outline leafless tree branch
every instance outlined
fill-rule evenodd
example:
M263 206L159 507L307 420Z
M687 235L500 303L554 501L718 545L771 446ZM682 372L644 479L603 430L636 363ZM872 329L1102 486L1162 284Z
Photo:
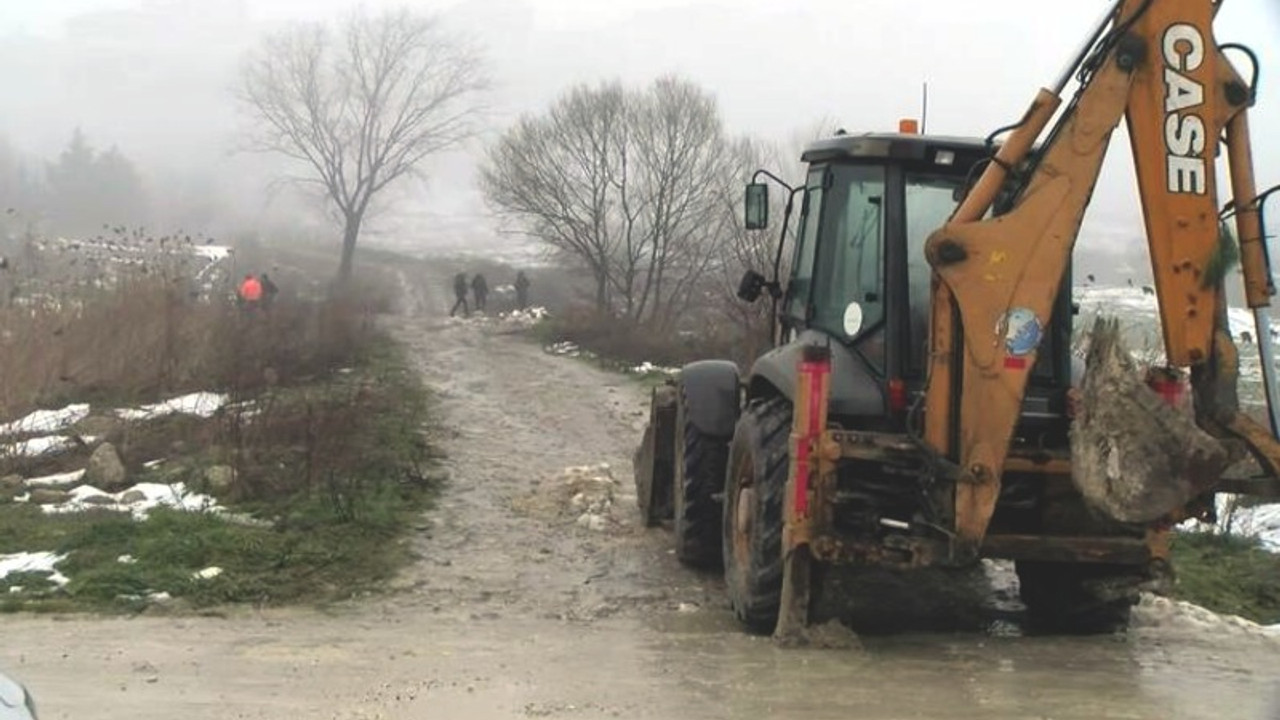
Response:
M339 277L345 280L351 273L354 250L371 201L392 182L417 171L425 158L457 145L475 134L479 98L487 84L479 54L443 29L435 18L400 9L371 15L359 10L334 30L318 24L300 24L269 37L245 61L238 93L243 109L257 128L248 143L252 149L280 154L306 167L309 179L321 185L344 224L343 247Z

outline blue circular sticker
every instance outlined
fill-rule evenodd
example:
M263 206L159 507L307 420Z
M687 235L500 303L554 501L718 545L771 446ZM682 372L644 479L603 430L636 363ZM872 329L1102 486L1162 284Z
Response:
M1043 336L1043 327L1033 311L1027 308L1013 308L1005 315L1005 344L1010 355L1017 356L1025 356L1036 350Z

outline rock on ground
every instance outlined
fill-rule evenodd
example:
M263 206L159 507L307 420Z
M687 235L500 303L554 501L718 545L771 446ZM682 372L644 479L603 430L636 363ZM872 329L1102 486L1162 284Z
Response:
M29 500L31 503L41 505L54 505L63 503L69 501L70 495L67 491L45 488L38 488L30 491Z
M235 472L232 467L225 465L214 465L205 470L204 475L207 491L217 496L221 497L230 492L235 484Z
M0 479L0 501L10 501L24 490L24 479L18 474L5 476Z
M89 485L109 491L119 490L127 486L128 479L127 472L114 446L108 442L104 442L95 449L88 462L84 482Z

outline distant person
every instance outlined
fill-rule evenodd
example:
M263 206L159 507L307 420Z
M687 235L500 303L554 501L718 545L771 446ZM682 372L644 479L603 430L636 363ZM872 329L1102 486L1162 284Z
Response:
M262 300L263 291L263 287L260 281L252 274L247 274L238 287L238 298L242 307L246 309L253 309L258 307Z
M260 278L262 297L262 306L266 309L271 307L274 303L275 299L279 292L279 288L272 282L267 273L263 272Z
M528 293L530 282L523 271L518 271L514 285L517 296L517 305L520 310L525 310L528 306Z
M456 300L455 304L451 310L449 316L454 317L460 306L465 316L469 316L469 309L467 303L468 285L465 273L458 273L454 278L454 289Z
M478 311L484 311L488 292L487 282L482 274L478 273L472 279L471 286L475 300L475 306Z

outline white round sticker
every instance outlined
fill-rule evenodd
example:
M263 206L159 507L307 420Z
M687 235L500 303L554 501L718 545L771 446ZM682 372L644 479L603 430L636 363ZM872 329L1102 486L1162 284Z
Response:
M860 330L862 326L864 317L863 312L860 306L857 302L852 302L847 306L843 316L843 327L845 334L851 337L857 334Z

